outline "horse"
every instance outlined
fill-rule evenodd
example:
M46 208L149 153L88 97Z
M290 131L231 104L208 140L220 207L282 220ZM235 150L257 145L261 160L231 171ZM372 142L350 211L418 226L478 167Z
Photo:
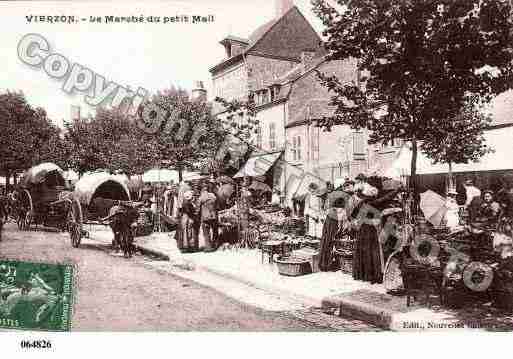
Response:
M133 239L132 224L137 221L139 214L136 206L129 204L120 202L112 206L107 217L106 217L101 221L108 221L109 225L113 232L114 236L112 243L113 250L120 249L123 251L125 258L130 258L134 252Z

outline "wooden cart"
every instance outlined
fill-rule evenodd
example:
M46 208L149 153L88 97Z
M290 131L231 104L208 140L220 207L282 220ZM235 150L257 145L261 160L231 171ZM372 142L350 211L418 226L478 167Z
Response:
M29 169L22 175L15 195L14 208L14 216L20 230L29 230L32 225L42 225L46 227L51 227L66 231L71 205L71 192L65 186L65 181L63 175L63 170L58 166L52 163L43 163Z
M85 230L84 225L88 224L93 225L106 225L105 221L101 220L108 216L111 208L115 205L120 203L129 204L131 199L129 190L126 184L117 177L106 172L95 172L84 175L75 185L75 189L70 200L70 212L68 226L72 247L78 247L83 237L88 237L89 233Z

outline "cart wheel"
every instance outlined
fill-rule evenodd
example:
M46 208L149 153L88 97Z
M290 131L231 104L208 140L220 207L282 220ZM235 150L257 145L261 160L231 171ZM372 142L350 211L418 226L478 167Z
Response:
M397 251L390 255L385 266L383 278L383 282L385 289L389 292L399 292L404 290L403 279L402 281L401 262L401 252Z
M74 222L70 222L68 226L68 230L69 230L72 247L77 248L79 247L81 240L81 234L80 232L78 223Z

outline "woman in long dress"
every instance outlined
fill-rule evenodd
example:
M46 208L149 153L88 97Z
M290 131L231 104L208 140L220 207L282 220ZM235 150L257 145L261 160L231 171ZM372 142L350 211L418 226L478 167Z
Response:
M383 274L384 260L383 251L379 239L379 229L381 224L380 211L384 208L384 204L388 202L397 195L398 190L391 192L378 199L378 190L367 182L365 176L360 175L356 178L358 182L355 187L358 192L359 202L355 207L351 215L356 233L353 261L353 279L370 282L372 284L383 282Z
M328 194L327 201L328 208L327 213L323 227L322 237L320 243L320 250L319 269L322 271L328 271L333 269L333 249L337 235L348 229L348 219L346 211L346 201L347 197L340 191L336 191Z
M183 198L180 222L177 231L177 237L178 247L184 252L192 252L197 250L199 246L198 239L197 220L197 212L193 202L193 191L185 191Z

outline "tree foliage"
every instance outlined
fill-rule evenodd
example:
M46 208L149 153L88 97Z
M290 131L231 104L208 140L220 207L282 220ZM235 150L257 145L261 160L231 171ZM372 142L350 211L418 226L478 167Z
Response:
M450 163L448 164L474 162L487 153L493 150L486 142L484 135L484 131L490 124L492 120L489 116L484 114L482 110L477 106L477 99L468 103L456 117L448 121L440 123L437 129L426 134L421 147L423 152L427 154L436 163Z
M157 105L160 111L165 114L165 120L160 123L157 131L153 134L146 133L144 130L140 130L140 134L147 144L151 144L155 149L155 155L151 165L175 168L179 173L181 179L183 170L200 170L205 164L208 159L213 157L223 138L222 128L217 119L213 116L211 104L204 101L191 99L186 90L174 88L170 88L158 93L153 97L152 102Z
M65 147L60 136L60 131L49 119L45 110L41 108L35 108L28 103L22 92L6 91L8 92L0 94L0 136L0 173L8 178L40 162L51 161L63 166L63 152Z
M220 104L223 111L218 117L223 128L224 134L224 142L216 157L214 166L221 172L229 173L230 171L237 170L243 161L247 159L252 150L260 150L254 142L255 136L259 130L259 120L256 118L257 114L256 105L252 96L248 96L248 98L243 100L239 99L228 100L220 97L216 97L215 102Z
M478 100L480 105L487 103L495 96L513 86L512 20L510 2L505 0L393 0L389 1L351 0L343 12L338 12L324 0L313 0L314 11L325 25L326 48L330 60L356 58L360 80L356 83L343 83L336 77L319 75L324 85L333 92L332 104L337 107L334 115L321 121L322 126L328 127L338 124L347 124L354 128L366 128L370 130L370 143L385 142L398 138L412 142L412 181L415 177L417 145L418 141L425 141L428 154L440 160L439 150L434 150L443 146L443 141L457 131L464 131L458 119L466 104ZM456 159L467 158L466 144L474 142L474 138L468 138L464 142L452 148ZM479 136L479 131L469 131L468 136ZM346 0L336 0L341 6ZM477 113L466 111L465 116Z
M95 117L76 119L66 125L65 139L69 150L69 166L81 173L95 170L100 168L112 171L121 170L125 173L130 174L140 173L147 169L156 153L150 144L146 144L140 134L134 120L127 117L120 109L114 108L110 109L98 108Z

